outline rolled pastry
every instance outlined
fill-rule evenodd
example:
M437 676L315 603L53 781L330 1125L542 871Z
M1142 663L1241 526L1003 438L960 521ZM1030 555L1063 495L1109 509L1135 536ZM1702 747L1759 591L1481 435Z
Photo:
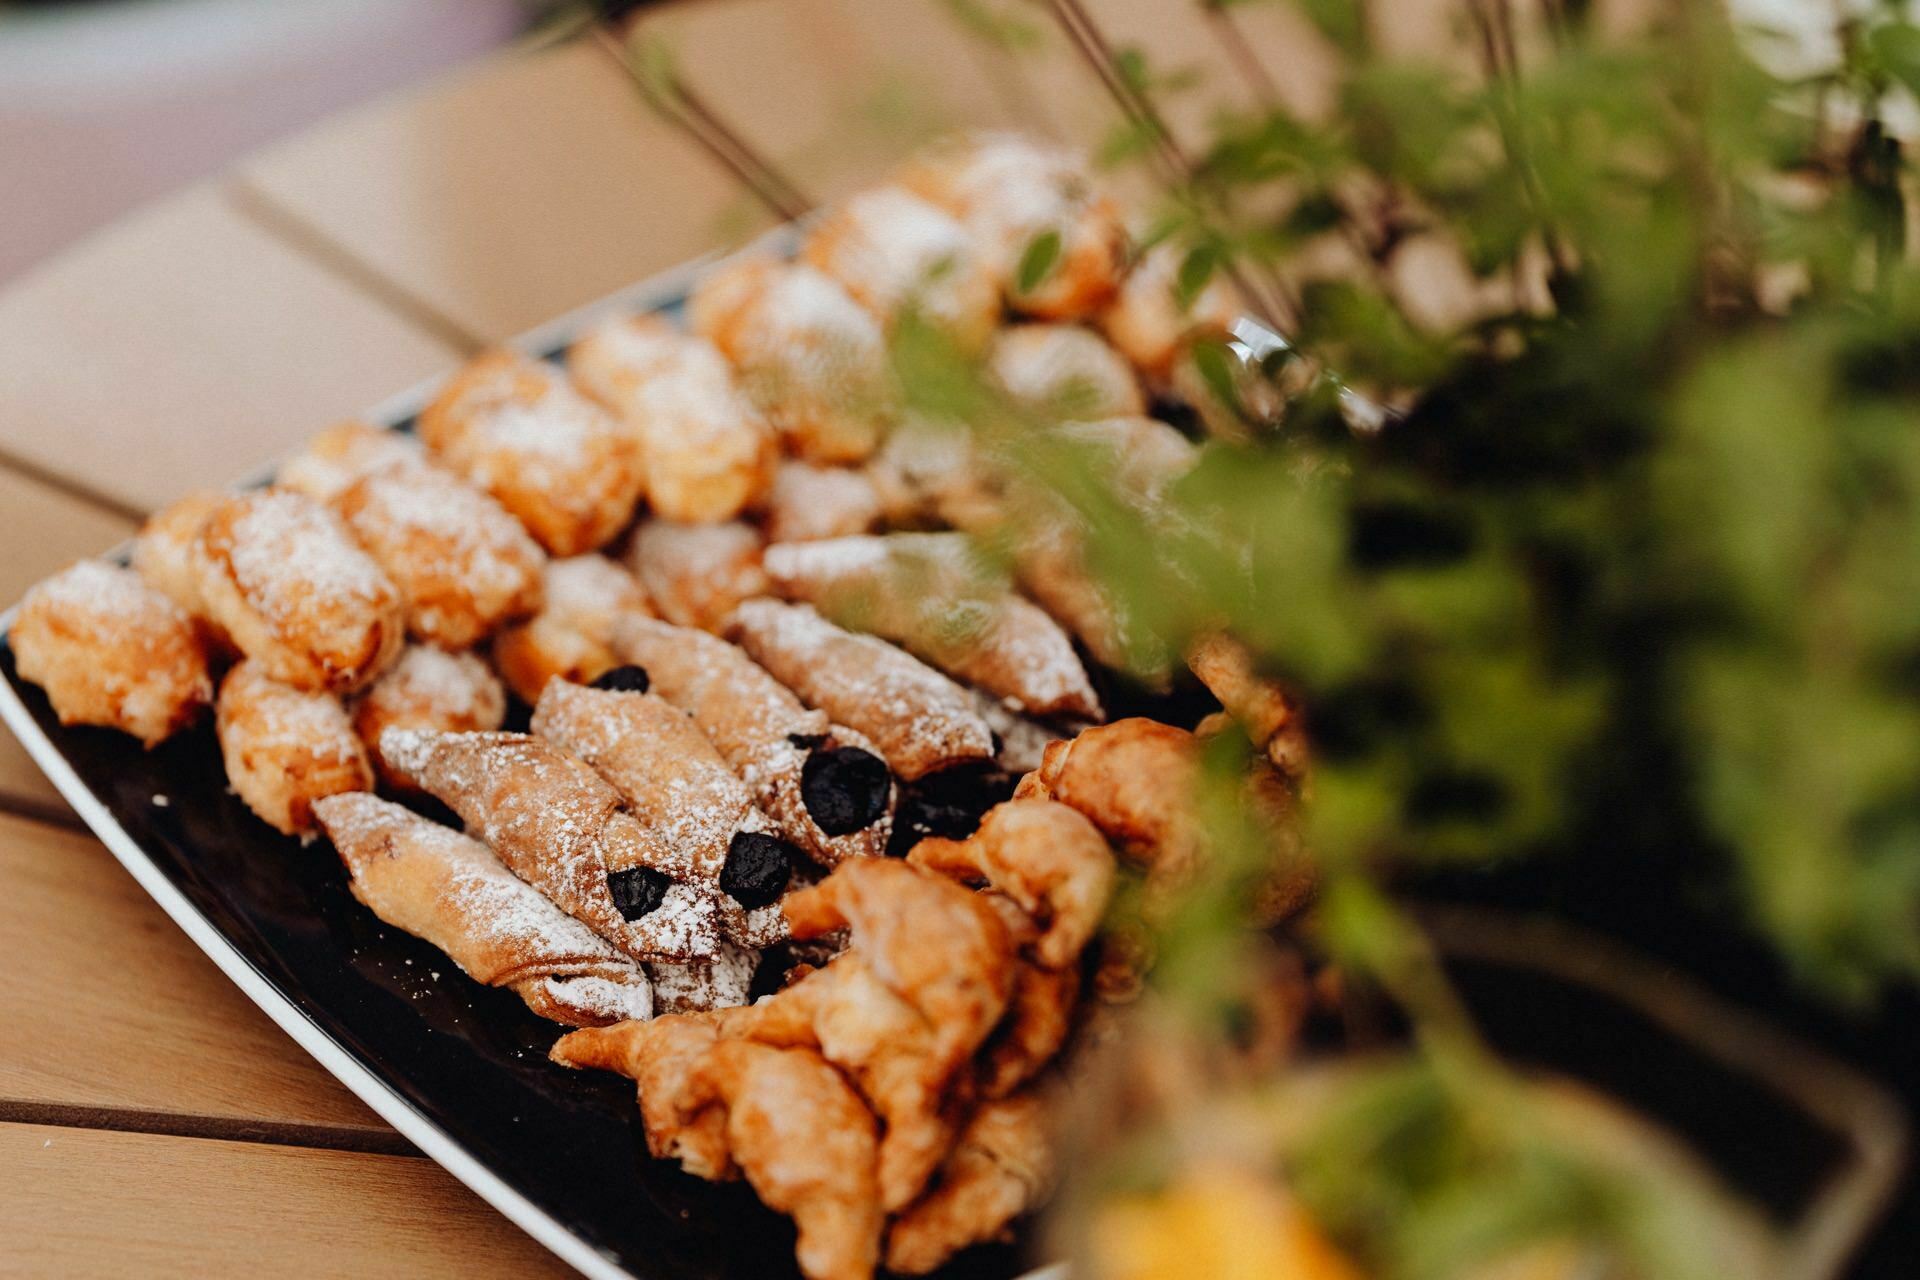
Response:
M778 432L788 452L814 464L856 463L871 455L898 409L898 392L892 380L885 340L878 322L835 281L814 267L762 257L744 257L702 279L688 307L694 330L715 344L734 365L743 388Z
M223 629L242 653L260 663L266 674L302 689L346 694L369 683L398 653L406 637L403 597L388 575L355 541L334 512L296 492L269 488L226 498L205 516L191 551L199 594L209 617Z
M870 532L879 524L882 513L882 499L873 477L863 470L834 466L822 466L789 458L779 464L766 500L764 525L769 542L777 543L826 539Z
M352 723L383 783L398 790L411 790L379 753L380 734L390 727L458 732L498 730L504 720L506 705L502 684L485 663L471 654L452 654L431 646L410 645L389 669L353 701Z
M333 695L295 688L272 677L258 661L249 658L234 666L221 683L217 705L216 728L229 785L256 815L282 833L309 838L316 832L312 804L325 796L372 789L374 779L370 764L344 708Z
M1016 711L1035 716L1099 720L1100 704L1067 634L1039 608L1016 595L980 562L967 535L959 533L906 533L770 546L764 561L769 579L783 596L815 605L834 620L893 642L950 675L1000 698Z
M990 264L980 255L965 227L942 209L899 187L879 187L854 195L819 221L802 249L804 260L840 283L850 295L887 326L911 308L952 337L963 349L978 350L990 335L1000 313L1000 289Z
M362 546L380 563L406 600L408 628L413 638L451 650L466 649L484 640L501 625L532 613L539 605L545 554L524 528L502 505L445 469L421 461L391 464L362 477L337 495L332 502Z
M693 523L730 520L762 496L770 480L775 451L772 429L737 385L725 358L711 342L679 332L658 316L615 318L594 328L568 351L568 369L579 387L618 419L635 439L645 461L647 501L662 519Z
M588 763L623 795L643 843L641 862L674 880L721 894L722 923L732 942L762 948L784 939L786 931L777 904L792 882L802 855L755 805L753 795L686 712L649 692L591 689L555 680L543 692L532 715L532 731Z
M651 617L653 610L646 592L634 575L605 556L594 554L548 561L543 576L544 603L538 615L507 628L494 638L492 658L509 687L526 703L534 703L550 680L557 677L575 683L590 683L619 663L609 646L613 618L630 609Z
M1099 325L1113 347L1132 362L1149 384L1160 390L1167 387L1180 357L1202 338L1225 339L1245 309L1229 281L1217 275L1191 301L1183 305L1178 292L1178 274L1184 251L1173 242L1164 242L1147 251L1131 268L1110 304L1099 315Z
M767 581L761 567L762 535L752 526L741 522L689 525L654 519L643 521L634 531L623 560L643 585L660 616L678 625L716 632L740 601L767 592Z
M721 944L715 895L674 882L645 864L649 843L617 791L588 765L540 738L511 733L443 733L393 728L382 734L382 756L403 780L441 799L461 817L470 833L485 841L515 873L627 954L643 959L712 959Z
M191 552L201 524L223 501L223 495L203 491L177 500L146 519L132 545L131 565L144 581L169 597L187 614L203 618L205 613Z
M319 502L328 502L363 477L393 465L419 460L423 455L419 442L409 435L351 420L331 427L311 438L301 452L279 465L274 484L299 492Z
M646 968L653 985L656 1010L662 1014L689 1014L740 1007L749 1003L752 984L760 959L759 952L748 947L724 943L712 961L648 961Z
M538 1015L571 1026L600 1026L653 1016L650 981L641 966L564 912L511 872L486 845L366 792L324 798L315 803L314 812L350 872L352 894L385 922L434 944L478 983L513 990Z
M1046 319L1067 320L1090 316L1113 297L1124 271L1129 244L1118 203L1099 189L1086 161L1072 152L1011 133L985 133L933 151L908 166L900 179L904 186L949 211L965 225L1012 308ZM1053 237L1058 245L1047 268L1024 289L1019 276L1024 259L1042 237Z
M203 638L188 613L133 571L98 560L84 560L34 586L26 595L8 636L22 678L43 687L61 724L101 725L127 732L150 748L193 722L214 695Z
M787 838L829 868L850 857L883 855L890 835L896 792L886 766L865 737L831 722L826 713L809 709L789 690L735 646L703 632L629 614L615 623L613 647L623 660L641 665L650 677L652 691L689 714Z
M605 411L574 389L554 366L505 351L494 351L478 357L457 374L420 416L417 428L426 446L444 464L490 494L519 519L550 554L565 557L592 551L611 540L629 521L644 487L643 461L633 440Z
M1046 1105L1038 1095L1030 1092L983 1104L968 1122L928 1191L894 1220L887 1235L885 1262L888 1271L902 1275L932 1274L965 1247L999 1238L1016 1218L1041 1206L1054 1184L1055 1161Z
M975 711L966 690L898 648L871 636L856 635L827 622L812 607L762 599L745 602L735 612L729 635L758 663L808 703L873 740L892 772L909 781L957 764L994 758L993 732Z
M1024 324L1001 329L994 337L987 354L988 376L1015 401L1030 412L1050 420L1083 420L1144 415L1148 404L1133 371L1125 359L1093 331L1074 325Z

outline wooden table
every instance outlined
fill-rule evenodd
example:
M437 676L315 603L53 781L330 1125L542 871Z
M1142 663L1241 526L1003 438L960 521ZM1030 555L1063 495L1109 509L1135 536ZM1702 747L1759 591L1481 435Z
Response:
M322 125L112 227L0 293L0 603L66 563L121 541L143 513L193 488L224 484L288 450L313 431L441 371L479 348L766 224L711 156L641 106L622 77L587 44L518 51ZM562 1266L411 1147L312 1062L217 972L92 838L10 738L0 731L0 935L9 951L0 1018L0 1275L304 1274L558 1275ZM932 0L705 0L651 10L646 21L673 41L690 84L825 199L872 177L932 129L984 124L1042 127L1087 141L1112 124L1111 109L1066 50L1046 51L1008 70L959 37ZM1163 61L1220 64L1220 51L1181 0L1105 0L1092 6L1120 37L1153 41ZM1307 99L1325 89L1313 38L1277 6L1246 11L1255 37L1297 70L1285 87ZM907 116L875 116L883 101L912 104ZM1196 100L1175 114L1189 126L1204 108Z

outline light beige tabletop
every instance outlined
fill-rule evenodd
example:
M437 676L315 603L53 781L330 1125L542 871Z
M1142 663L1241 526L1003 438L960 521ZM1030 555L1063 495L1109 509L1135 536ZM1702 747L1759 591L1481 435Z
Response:
M130 217L14 283L0 301L0 605L63 564L124 539L142 513L190 490L238 480L320 428L442 371L475 350L769 223L698 144L648 112L606 57L579 43L510 53L335 119ZM225 981L82 827L10 737L0 730L0 934L9 950L0 1017L0 1273L37 1275L288 1274L531 1275L564 1269L359 1104ZM1018 125L1094 141L1115 119L1086 69L1061 49L1006 67L957 34L937 0L692 0L649 10L648 29L671 38L690 85L824 199L873 177L928 133L968 125ZM1151 42L1164 60L1205 63L1228 93L1237 92L1190 0L1097 0L1090 6L1120 37ZM1247 26L1304 102L1326 88L1317 45L1282 6L1247 7Z

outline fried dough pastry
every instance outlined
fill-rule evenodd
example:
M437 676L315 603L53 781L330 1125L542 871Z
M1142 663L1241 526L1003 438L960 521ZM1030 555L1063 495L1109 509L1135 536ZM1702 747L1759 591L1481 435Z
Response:
M544 604L534 617L500 631L491 647L493 661L510 688L525 702L532 705L553 677L585 685L619 664L610 647L613 618L630 610L649 616L654 612L646 591L632 574L605 556L591 554L547 561L543 576Z
M812 710L737 647L704 632L630 614L615 622L613 648L620 658L648 671L652 691L689 714L784 835L827 868L851 857L882 855L891 834L896 791L886 765L863 736L831 722L824 712Z
M1014 799L1045 798L1059 802L1085 815L1129 862L1148 869L1154 879L1172 884L1186 880L1201 858L1202 834L1192 801L1200 765L1198 740L1188 731L1142 718L1129 718L1086 730L1074 738L1049 745L1041 767L1021 780Z
M1100 191L1084 160L1069 149L1047 146L1013 133L983 133L931 151L905 167L900 184L952 213L964 224L1011 306L1019 312L1064 321L1091 315L1113 296L1125 269L1128 240L1117 203ZM1059 244L1051 266L1026 288L1021 288L1021 264L1037 240L1050 234Z
M764 521L767 539L772 543L812 541L867 533L878 526L882 513L882 499L874 481L866 471L843 466L825 466L787 458L778 465L766 499Z
M1306 747L1304 727L1299 707L1278 682L1259 674L1246 647L1225 634L1216 634L1198 641L1188 652L1188 664L1193 673L1220 700L1228 715L1242 727L1255 747L1285 776L1298 776L1306 766Z
M1073 807L1051 800L1032 798L1007 801L986 812L977 831L963 841L934 837L920 841L908 855L909 862L975 885L984 884L1005 895L1043 929L1027 950L1045 969L1072 967L1100 925L1112 894L1116 873L1114 856L1099 828ZM1137 787L1148 781L1142 777L1132 780Z
M550 554L563 557L591 552L612 539L629 521L644 488L643 461L636 443L605 411L574 389L554 366L502 350L480 355L454 376L418 419L418 431L427 448L445 465L491 495L520 520Z
M735 611L727 633L757 662L808 703L873 740L893 773L909 781L957 764L994 758L993 732L975 711L965 690L899 648L878 639L845 631L822 618L812 607L759 599L745 602Z
M191 552L202 521L224 500L219 493L201 492L182 498L153 514L144 522L132 545L131 566L145 582L173 600L183 611L201 621L212 639L221 640L216 626L204 618L205 611Z
M645 865L649 845L637 820L624 810L621 795L588 765L540 738L514 733L443 733L395 728L382 734L381 754L403 780L445 802L512 869L568 913L636 959L712 959L721 944L717 904L710 892L673 882Z
M400 432L379 428L355 420L331 426L310 439L302 451L279 465L274 482L279 487L293 490L319 502L328 502L362 478L391 466L420 460L424 454L417 440Z
M871 455L898 409L884 337L878 322L837 282L812 266L749 255L704 277L691 295L689 310L693 330L716 345L734 365L742 386L777 430L787 450L811 464L854 464Z
M97 560L83 560L36 585L26 594L9 634L21 677L43 687L61 724L104 725L130 734L150 748L190 724L213 698L213 686L202 636L191 618L167 596L132 571Z
M1040 936L1040 927L1016 902L997 891L989 890L978 896L995 911L1020 949L1006 1012L976 1056L974 1088L979 1097L991 1100L1012 1095L1056 1059L1070 1037L1081 988L1081 971L1078 962L1058 968L1048 968L1033 960L1034 945Z
M767 580L762 569L763 537L757 529L741 521L713 524L682 524L651 518L640 523L632 533L623 561L641 582L659 615L674 624L717 633L734 608L743 600L767 592Z
M748 1003L752 984L760 962L760 953L756 950L724 941L714 958L707 961L648 961L645 966L653 985L655 1008L660 1013L689 1014L736 1008Z
M555 681L541 694L532 717L532 731L588 763L620 792L643 840L640 863L675 881L719 895L721 923L731 942L758 948L783 941L787 930L778 906L803 858L800 850L776 834L775 826L755 805L752 792L731 769L689 715L652 693L603 691Z
M688 1171L713 1180L737 1169L766 1205L793 1218L798 1232L796 1259L807 1280L866 1280L876 1268L883 1222L876 1189L874 1120L837 1071L811 1051L774 1048L747 1040L711 1041L712 1029L687 1018L663 1017L653 1021L571 1033L554 1045L553 1059L571 1066L599 1067L624 1073L639 1081L643 1120L655 1155L679 1157Z
M802 259L840 283L851 296L887 326L911 308L965 349L978 350L986 342L1000 314L1000 289L992 267L979 251L965 227L944 210L903 189L883 186L855 194L819 220L802 248Z
M195 536L191 554L200 599L208 615L246 656L258 661L267 674L298 688L344 694L366 685L399 653L406 633L403 597L380 565L357 544L336 513L296 492L271 488L228 497L206 514Z
M371 790L374 780L370 763L344 708L333 695L295 688L272 677L259 662L247 658L230 670L220 685L215 724L229 785L257 816L285 834L310 838L316 831L312 805L328 795Z
M516 518L496 501L443 468L421 461L388 464L356 481L334 497L331 503L360 543L384 569L405 598L408 629L413 638L449 650L463 650L481 642L502 625L533 613L540 605L545 554Z
M1180 357L1199 339L1229 337L1233 323L1246 311L1231 284L1218 275L1183 307L1177 283L1184 250L1168 241L1148 250L1131 268L1110 304L1100 314L1098 324L1114 347L1127 357L1151 384L1165 388Z
M1024 324L1001 329L994 337L987 351L986 373L1009 397L1029 411L1051 420L1085 420L1144 415L1148 404L1129 362L1094 332L1076 325Z
M366 792L325 797L314 802L312 810L350 872L352 894L384 921L437 946L478 983L512 989L539 1016L573 1026L600 1026L653 1015L651 988L644 969L513 874L484 844Z
M389 727L459 732L499 730L505 717L506 699L501 683L485 663L472 654L453 654L432 646L411 645L351 706L353 728L365 746L381 783L402 792L412 790L386 762L379 749L380 736Z
M658 316L612 318L589 331L568 353L568 369L579 387L618 419L637 443L645 465L647 502L662 519L701 524L733 519L762 496L770 481L776 446L771 428L736 383L722 352L706 339L683 334Z
M960 533L895 533L769 547L763 563L772 585L785 597L812 604L839 623L898 644L916 657L1028 714L1097 721L1102 715L1099 701L1067 634L1039 608L1018 596L980 562L967 535Z
M1038 1207L1050 1192L1055 1176L1055 1159L1044 1099L1028 1093L983 1104L972 1116L927 1194L895 1219L888 1232L885 1257L887 1270L904 1275L925 1275L936 1270L965 1247L999 1238L1014 1220Z

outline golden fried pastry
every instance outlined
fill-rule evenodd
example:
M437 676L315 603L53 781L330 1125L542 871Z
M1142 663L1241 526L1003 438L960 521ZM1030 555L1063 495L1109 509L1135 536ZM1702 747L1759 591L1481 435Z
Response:
M203 520L224 500L221 494L203 491L175 501L146 519L132 545L131 566L147 584L162 592L190 616L204 619L204 611L191 551ZM204 623L210 632L218 632L209 621Z
M313 812L350 872L352 894L384 921L438 947L478 983L512 989L540 1016L572 1026L599 1026L652 1016L653 1002L648 977L641 967L514 875L484 844L366 792L325 797L313 802Z
M209 617L268 675L302 689L344 694L368 684L400 652L406 632L403 596L380 566L357 544L337 514L296 492L269 488L226 498L204 517L190 551L201 600Z
M981 1098L990 1100L1009 1097L1058 1058L1070 1035L1081 989L1081 970L1076 966L1049 970L1023 957L1018 963L1006 1014L980 1050L974 1086Z
M962 841L936 837L923 840L907 855L910 862L975 885L984 884L1007 896L1043 929L1027 950L1043 966L1054 970L1073 966L1101 923L1113 891L1116 869L1113 853L1097 826L1075 808L1052 800L1032 798L1007 801L988 811L976 832Z
M731 942L761 948L785 939L786 931L777 903L787 890L803 856L756 806L752 795L687 712L641 689L648 679L631 667L636 674L625 690L592 689L555 680L540 696L532 717L532 731L588 763L621 793L644 841L639 862L675 881L722 896L720 919Z
M963 427L912 417L896 427L864 469L880 500L883 524L904 528L940 525L971 529L983 510L990 517L998 514L997 502L971 433Z
M378 746L382 734L389 727L457 732L498 730L505 718L506 700L500 681L482 660L471 654L453 654L432 646L414 645L404 650L398 660L352 702L352 724L383 784L403 792L411 789L385 761Z
M1089 316L1112 298L1124 271L1128 240L1117 203L1100 191L1085 161L1073 152L1010 133L984 133L932 151L907 166L900 180L903 186L954 214L966 227L1013 309L1056 321ZM1046 270L1023 288L1020 276L1023 261L1043 238L1058 245Z
M425 445L442 463L494 497L524 524L550 555L566 557L594 550L611 540L629 522L644 488L643 460L635 442L605 411L574 389L554 366L505 351L492 351L475 359L456 375L419 417L418 430Z
M784 597L813 604L835 621L895 643L944 672L1004 701L1010 708L1031 715L1096 721L1102 717L1100 703L1066 632L1040 609L1019 596L978 557L968 536L960 533L895 533L769 547L762 563L772 584Z
M882 513L881 496L872 477L866 471L840 466L825 466L788 458L778 465L766 499L764 521L767 538L772 543L808 541L868 533L879 524Z
M770 426L737 385L723 354L707 340L682 334L657 315L611 319L592 329L568 351L568 369L579 387L616 417L638 444L646 471L646 498L658 517L695 524L731 520L763 495L770 481L776 446Z
M653 1021L571 1033L556 1043L551 1056L565 1065L615 1070L639 1081L643 1120L655 1155L679 1157L688 1171L713 1180L737 1170L766 1205L793 1218L798 1231L796 1259L807 1280L868 1280L877 1265L883 1221L876 1190L874 1121L838 1072L811 1051L775 1048L745 1040L711 1040L712 1028L686 1017L663 1017Z
M714 894L673 882L644 863L650 847L636 819L624 810L621 795L588 765L542 739L515 733L449 733L393 728L382 734L381 754L402 780L444 801L513 870L568 913L636 959L712 959L721 944Z
M1000 699L976 689L969 689L976 710L991 728L997 742L996 761L1002 770L1014 775L1026 774L1040 766L1047 745L1084 727L1079 721L1061 720L1055 723L1071 727L1064 732L1012 710Z
M391 464L359 479L331 500L355 537L389 575L406 601L408 631L415 639L451 650L466 649L483 641L501 625L531 614L539 607L545 554L524 528L502 505L445 469L422 462Z
M296 688L272 677L258 660L245 659L229 671L219 687L216 728L229 785L256 815L283 833L309 838L316 832L312 805L328 795L371 790L374 780L371 766L344 708L333 695Z
M1193 673L1220 700L1228 715L1243 728L1251 741L1283 775L1296 776L1306 768L1306 746L1303 720L1298 705L1277 681L1257 673L1252 656L1241 643L1222 633L1201 639L1188 652L1188 664Z
M1010 398L1031 413L1048 420L1091 420L1144 415L1148 404L1132 369L1124 358L1093 331L1075 325L1025 324L1005 328L995 334L987 353L986 373Z
M1086 730L1073 739L1051 744L1041 768L1021 780L1014 798L1048 798L1077 810L1093 822L1127 861L1150 870L1155 879L1177 883L1187 878L1201 856L1202 832L1193 804L1200 765L1198 740L1188 731L1142 718L1129 718Z
M9 634L21 678L43 687L61 724L102 725L129 733L150 748L191 723L214 696L206 649L193 620L171 599L132 571L97 560L81 561L28 590Z
M991 264L980 254L966 228L944 210L899 187L879 187L854 195L820 219L801 250L804 260L835 280L883 324L891 324L910 309L945 332L963 348L977 350L986 342L1000 315L1000 288Z
M888 1231L885 1258L887 1270L906 1276L932 1273L965 1247L1000 1238L1013 1220L1037 1208L1050 1192L1055 1176L1055 1160L1045 1101L1037 1094L1027 1093L983 1104L971 1118L927 1193L898 1216Z
M743 388L775 427L787 451L815 465L856 463L871 455L899 408L884 337L878 322L833 279L808 265L749 255L704 277L689 300L692 329L715 344L734 365Z
M491 655L505 682L524 702L533 703L552 678L589 684L620 663L609 647L614 617L631 610L651 617L653 610L646 592L637 579L617 563L599 554L548 560L543 576L543 606L533 618L502 630L494 639Z
M734 613L728 633L753 659L808 703L873 740L893 773L909 781L957 764L994 758L993 733L975 711L965 690L902 650L870 636L855 635L829 623L811 607L762 599L746 601Z
M688 713L735 772L751 788L761 809L779 826L781 833L826 867L848 858L883 854L889 838L896 794L891 774L865 737L831 722L824 712L809 709L789 690L735 646L703 632L630 614L615 622L613 647L622 660L640 665L649 674L652 691Z
M659 615L673 624L717 632L739 602L767 591L767 582L761 567L762 537L757 529L742 522L690 525L649 518L634 530L623 561L641 582Z
M276 472L274 485L301 493L319 502L328 502L362 478L394 465L420 460L423 454L418 441L401 432L379 428L359 421L347 421L324 430L309 440L302 452L283 462Z
M1228 338L1234 323L1246 311L1231 284L1217 275L1188 304L1182 305L1177 281L1184 251L1173 242L1164 242L1147 251L1128 273L1111 303L1100 313L1099 324L1110 342L1156 387L1166 387L1179 359L1198 338Z

